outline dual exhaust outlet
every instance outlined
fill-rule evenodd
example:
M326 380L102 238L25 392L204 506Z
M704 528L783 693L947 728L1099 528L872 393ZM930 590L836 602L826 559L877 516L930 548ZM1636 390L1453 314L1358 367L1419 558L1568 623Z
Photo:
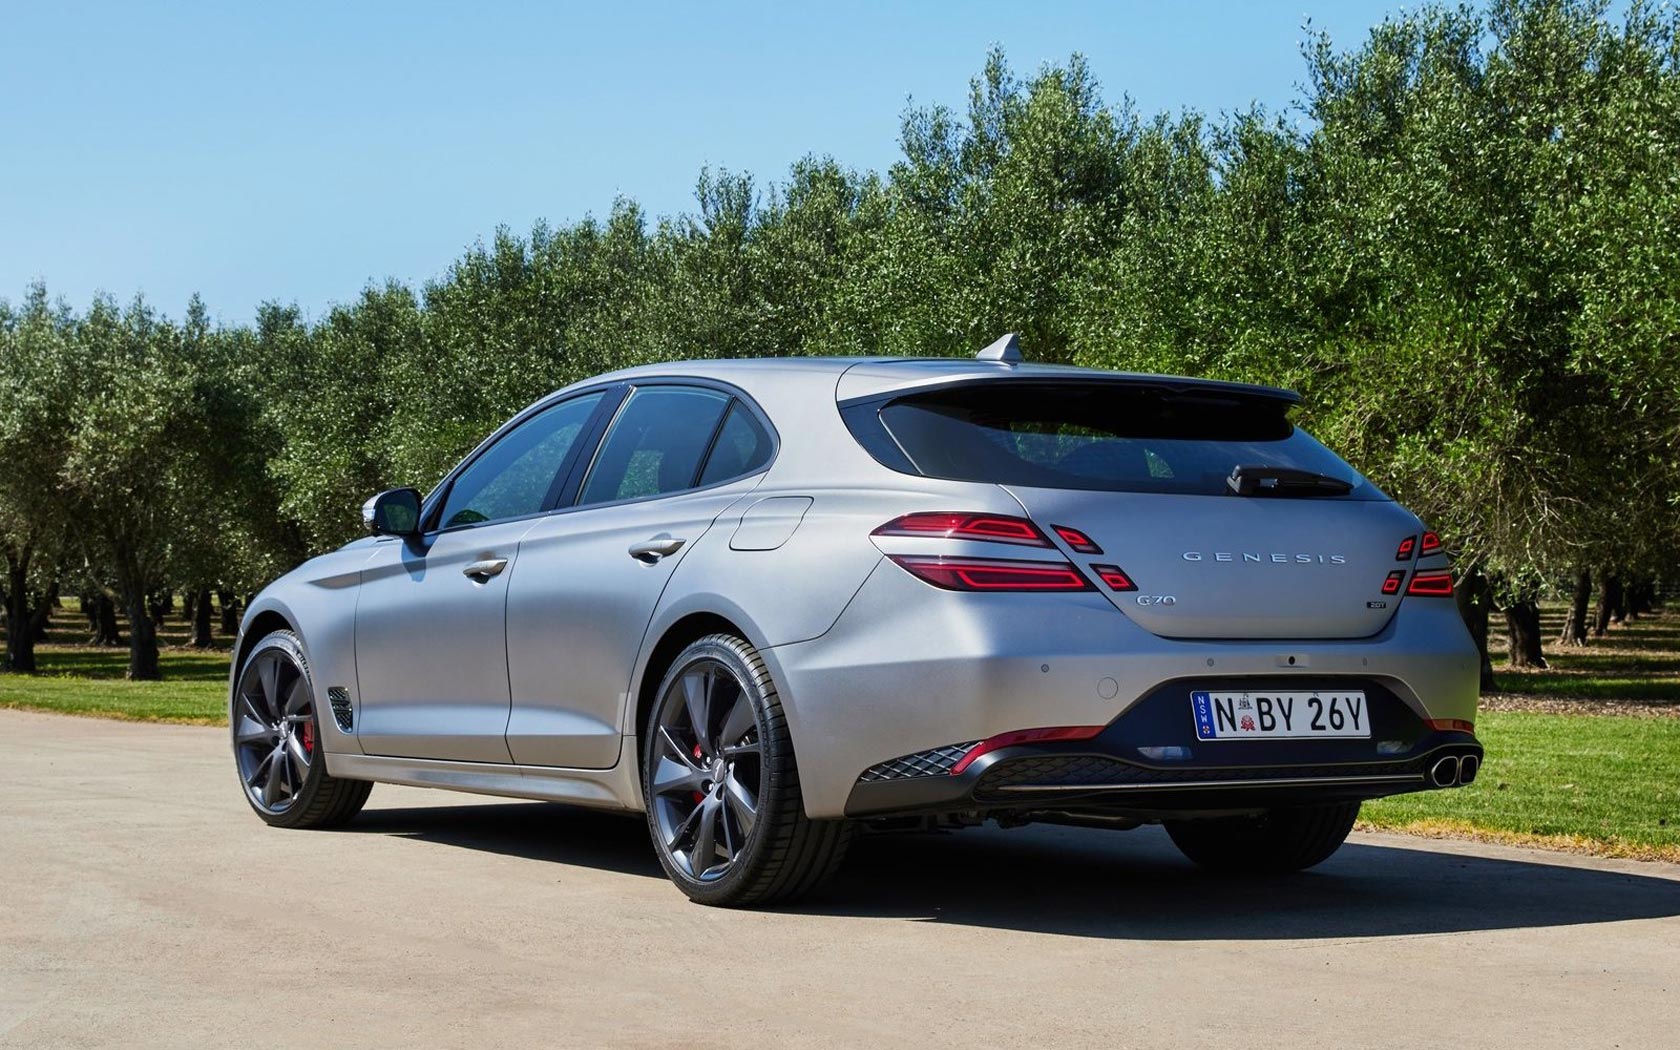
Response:
M1478 774L1480 761L1476 755L1469 754L1462 756L1446 756L1436 761L1431 767L1429 773L1430 782L1436 787L1443 788L1472 784Z

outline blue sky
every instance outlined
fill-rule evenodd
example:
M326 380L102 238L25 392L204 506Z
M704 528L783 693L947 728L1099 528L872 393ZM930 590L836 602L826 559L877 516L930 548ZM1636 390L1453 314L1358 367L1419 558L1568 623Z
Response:
M607 211L616 195L635 197L655 216L689 209L697 172L706 164L775 179L806 153L830 154L849 167L883 169L896 158L898 119L908 103L963 105L968 84L995 43L1023 75L1082 51L1111 99L1128 93L1143 112L1288 107L1305 75L1299 49L1306 19L1350 47L1395 4L1348 0L800 5L727 3L638 5L360 3L78 4L2 0L0 45L0 297L17 300L36 277L80 307L99 289L125 300L139 290L171 316L198 290L222 321L245 322L263 299L295 301L312 317L387 275L416 283L442 273L464 248L502 224L524 231L540 216L557 223Z

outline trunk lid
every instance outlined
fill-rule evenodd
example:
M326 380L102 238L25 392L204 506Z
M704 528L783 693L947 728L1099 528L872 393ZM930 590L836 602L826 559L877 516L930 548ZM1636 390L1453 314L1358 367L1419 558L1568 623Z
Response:
M1142 628L1162 637L1201 639L1338 639L1370 637L1385 628L1401 598L1380 592L1387 573L1410 565L1395 559L1400 541L1418 532L1417 518L1391 500L1255 497L1077 490L1004 485L1047 534L1054 536L1053 525L1077 528L1102 548L1103 554L1072 554L1083 571L1093 564L1119 565L1138 587L1137 592L1117 592L1097 584L1119 609Z

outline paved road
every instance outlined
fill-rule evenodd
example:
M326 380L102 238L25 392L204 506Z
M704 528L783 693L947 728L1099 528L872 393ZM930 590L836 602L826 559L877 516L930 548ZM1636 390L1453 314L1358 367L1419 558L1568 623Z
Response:
M1311 876L1244 886L1202 876L1181 861L1161 834L1031 829L867 840L825 900L778 913L725 912L687 904L661 877L638 822L556 806L381 786L353 827L335 833L267 830L238 797L222 732L0 711L0 1046L7 1047L794 1047L1526 1047L1674 1047L1680 1031L1680 868L1364 835Z

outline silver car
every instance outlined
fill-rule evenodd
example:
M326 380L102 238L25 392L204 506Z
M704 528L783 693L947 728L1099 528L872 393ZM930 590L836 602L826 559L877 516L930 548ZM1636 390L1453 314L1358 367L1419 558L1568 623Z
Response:
M274 826L319 828L352 818L376 780L642 812L670 879L697 902L736 905L788 899L822 883L859 831L1041 821L1120 829L1161 822L1188 858L1211 868L1268 873L1311 867L1341 846L1364 799L1470 783L1479 771L1477 652L1454 604L1447 557L1436 534L1288 419L1296 394L1260 386L1025 364L1010 338L969 359L798 359L683 362L629 369L568 387L527 408L489 437L423 499L413 488L380 492L363 509L371 535L299 566L250 603L229 684L233 751L247 801Z

